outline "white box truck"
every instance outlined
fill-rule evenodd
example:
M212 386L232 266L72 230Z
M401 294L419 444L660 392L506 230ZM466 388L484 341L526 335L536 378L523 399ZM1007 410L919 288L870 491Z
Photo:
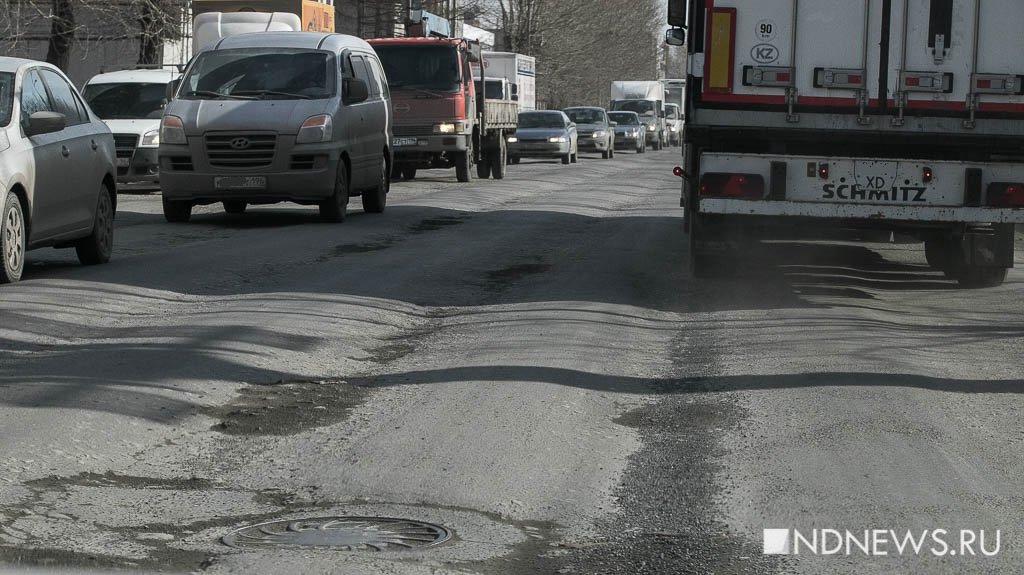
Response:
M505 78L511 86L513 96L518 102L520 111L536 110L536 59L531 56L508 52L483 52L482 57L483 73L475 72L476 78Z
M647 144L652 146L654 150L660 150L668 143L666 116L664 107L665 101L665 93L662 81L654 80L652 81L614 81L611 85L610 111L630 111L638 113L645 128Z
M802 234L824 229L867 228L911 235L923 241L928 264L967 287L999 286L1013 262L1014 224L1024 222L1024 16L1019 0L951 1L906 0L815 0L670 0L667 42L688 47L687 109L681 177L692 265L696 276L712 270L747 240L796 229Z

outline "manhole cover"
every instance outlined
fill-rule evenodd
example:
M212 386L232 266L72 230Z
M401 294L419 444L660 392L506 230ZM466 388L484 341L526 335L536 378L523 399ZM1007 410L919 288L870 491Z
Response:
M357 550L373 550L378 551L407 549L437 545L450 539L452 534L448 529L434 524L404 519L372 517L329 517L264 523L239 529L223 537L222 542L233 547L310 547L352 551Z

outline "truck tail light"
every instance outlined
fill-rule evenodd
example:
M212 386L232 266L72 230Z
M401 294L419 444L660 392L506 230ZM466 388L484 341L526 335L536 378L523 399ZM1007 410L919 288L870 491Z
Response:
M678 166L677 166L673 168L673 174L678 177L684 177L685 173L682 167Z
M1024 183L993 182L987 187L986 202L987 205L993 207L1024 207Z
M818 167L817 173L820 178L824 180L828 180L830 173L830 168L828 163L821 163Z
M922 183L930 183L933 179L933 170L929 167L924 167L922 170Z
M716 197L746 199L764 199L765 185L764 178L757 174L743 174L709 173L702 176L700 184L699 192L702 197Z

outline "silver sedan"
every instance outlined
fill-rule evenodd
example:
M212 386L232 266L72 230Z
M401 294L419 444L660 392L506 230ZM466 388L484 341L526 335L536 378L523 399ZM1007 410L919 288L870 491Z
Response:
M576 126L562 111L527 111L519 114L518 127L514 136L508 138L507 146L510 163L515 164L523 157L560 158L563 164L577 163L578 157L578 139Z
M116 203L116 169L113 137L106 125L93 114L69 80L54 66L38 61L0 57L0 210L0 283L16 282L22 277L26 250L47 246L74 247L81 262L87 265L103 263L110 259L113 243L113 225Z

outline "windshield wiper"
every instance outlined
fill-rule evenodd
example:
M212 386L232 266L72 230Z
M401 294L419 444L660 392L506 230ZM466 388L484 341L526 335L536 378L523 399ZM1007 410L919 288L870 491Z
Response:
M256 98L247 97L234 94L228 94L214 91L204 90L193 90L195 91L190 91L184 94L184 96L204 96L216 98L223 98L245 100L251 100Z
M312 99L311 96L286 92L271 90L246 90L244 91L238 91L234 93L240 95L269 96L279 96L297 99Z

